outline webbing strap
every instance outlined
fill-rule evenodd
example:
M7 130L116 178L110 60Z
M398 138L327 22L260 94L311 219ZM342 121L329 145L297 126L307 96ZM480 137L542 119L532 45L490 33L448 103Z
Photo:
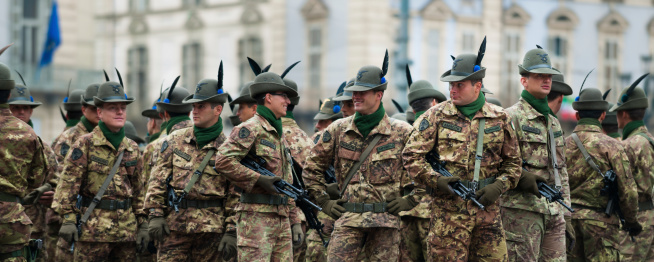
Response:
M375 146L379 141L380 140L382 135L378 133L374 136L372 141L371 142L362 153L360 156L359 160L355 163L354 164L348 172L347 176L340 192L340 196L344 196L343 195L346 189L354 175L358 170L362 163L367 157L371 152Z
M642 132L641 133L637 133L637 135L640 135L647 139L652 147L654 147L654 140L651 138L646 134Z
M112 167L109 174L103 183L101 187L94 197L92 201L80 220L81 225L85 224L92 212L95 208L100 202L108 186L117 172L121 162L124 154L124 150L120 152L120 153L116 161Z
M550 149L550 155L551 155L550 159L551 159L555 184L556 189L560 189L562 188L561 184L561 180L559 175L556 152L556 142L555 142L549 119L548 119L547 123L548 135L548 142Z
M194 185L202 174L205 168L214 154L215 153L215 149L210 149L199 166L194 172L191 178L191 179L184 189L184 194L189 194L189 193Z
M477 139L477 143L475 160L474 173L472 188L473 191L476 191L478 186L480 169L483 153L483 144L484 138L483 138L485 126L485 118L481 118L479 124L479 129Z
M583 145L581 141L576 133L573 133L571 136L584 157L584 158L589 165L597 172L603 177L604 177L604 175L592 158Z

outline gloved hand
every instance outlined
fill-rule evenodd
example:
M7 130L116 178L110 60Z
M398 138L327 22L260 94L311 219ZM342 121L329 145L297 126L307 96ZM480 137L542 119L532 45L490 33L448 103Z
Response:
M150 238L148 230L148 224L149 223L145 222L141 224L140 224L137 230L136 241L137 254L142 252L146 249L149 242L150 242Z
M148 226L148 232L151 238L156 240L163 241L164 235L166 235L170 234L170 231L168 226L164 217L152 217L149 219Z
M301 224L297 223L299 224L296 224L292 225L291 230L292 236L292 240L293 248L296 248L302 245L304 239L303 238L304 233L302 229Z
M220 241L218 251L222 252L223 260L227 261L236 256L237 252L237 241L236 232L232 231L224 233L224 234Z
M455 194L449 184L460 180L460 178L456 176L449 177L441 176L437 178L437 187L440 192L448 193L452 195L456 195Z
M414 199L413 196L408 196L404 197L398 197L390 199L387 199L388 204L386 208L388 212L392 214L397 216L401 211L405 211L410 210L417 205L417 203Z
M637 221L634 222L625 222L625 224L623 226L624 230L626 230L629 234L631 237L639 235L642 231L642 225Z
M344 199L330 200L328 195L322 195L316 199L317 204L322 208L322 212L328 215L334 219L336 220L339 219L346 210L345 209L341 204L345 203L348 201Z
M339 183L331 183L326 185L326 191L329 196L331 200L336 200L340 198L340 190L338 184Z
M541 196L540 192L538 191L538 187L537 182L545 182L545 179L540 177L529 171L527 171L523 169L522 172L521 176L518 182L518 184L516 188L524 192L526 192L531 193L540 198Z
M282 181L280 177L273 177L269 176L261 175L257 181L256 180L256 185L257 185L265 189L267 192L277 194L275 193L280 193L274 188L274 183L278 181Z
M44 206L50 208L53 201L54 195L54 191L47 191L43 193L38 200L39 203Z
M576 240L574 228L572 224L571 217L567 216L564 216L565 221L566 225L565 231L566 243L566 247L568 251L572 251L574 247Z
M52 187L49 183L45 183L45 184L37 188L25 196L22 200L23 204L26 205L32 205L36 203L44 192L53 190L52 189Z
M71 244L74 239L74 241L78 241L78 231L76 226L74 222L73 222L68 221L63 223L59 231L59 237L63 239L67 242Z
M487 206L491 205L491 204L495 203L502 193L503 191L504 186L501 180L496 180L495 182L489 185L488 185L481 189L476 192L476 196L478 200L482 205Z

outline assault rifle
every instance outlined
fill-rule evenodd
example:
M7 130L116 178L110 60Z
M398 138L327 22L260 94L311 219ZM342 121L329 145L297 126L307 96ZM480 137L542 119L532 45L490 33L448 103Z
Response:
M622 226L625 231L630 232L634 229L630 228L625 228L625 219L619 205L619 200L617 180L617 174L612 170L608 170L603 176L603 181L604 185L600 192L600 196L608 196L609 199L606 207L604 213L608 217L615 213L618 217ZM632 241L635 241L634 237L631 236Z
M337 181L335 175L335 170L334 166L330 164L328 168L325 172L324 174L327 184L336 183L337 183Z
M78 236L81 235L81 229L82 225L81 218L81 214L78 213L76 216L76 222L77 232ZM76 206L77 210L81 210L83 197L82 196L78 194L77 197ZM72 243L69 251L72 253L74 253L75 243L74 236L71 241Z
M184 193L183 193L179 196L177 196L174 189L171 185L170 183L172 179L172 175L166 179L167 189L167 198L168 206L173 207L176 213L179 213L179 206L181 202L184 197Z
M470 200L483 210L485 210L485 208L476 198L475 192L467 187L462 183L460 181L456 181L449 184L449 185L453 192L464 200ZM435 151L430 151L425 157L426 161L432 166L433 170L437 172L446 177L452 177L453 175L444 167L445 165L444 161L440 161L440 156Z
M574 209L567 205L563 202L563 196L560 190L551 187L545 183L543 182L537 182L538 189L540 194L547 199L548 202L557 202L571 212L574 212ZM523 160L523 162L522 169L526 171L530 171L529 170L525 168L526 163L527 162Z
M283 180L281 180L274 183L275 189L281 193L295 200L296 204L302 211L305 215L309 228L313 229L317 231L325 247L329 244L324 239L322 230L324 226L317 217L315 210L322 211L322 208L310 201L307 192L303 189L296 187ZM275 174L264 168L266 161L262 158L258 156L247 155L242 159L240 163L250 169L262 175L275 177Z

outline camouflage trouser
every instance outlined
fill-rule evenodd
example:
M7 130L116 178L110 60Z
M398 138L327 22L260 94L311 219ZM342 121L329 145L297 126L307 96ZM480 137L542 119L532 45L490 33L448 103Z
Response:
M48 261L64 261L64 260L56 258L57 242L59 238L58 234L60 229L61 225L56 223L46 225L46 232L44 242L44 250L43 250L47 257Z
M401 218L400 231L400 236L401 240L400 245L400 261L428 261L429 244L428 237L430 226L430 219L419 218L407 216Z
M501 212L502 220L506 234L507 245L509 261L566 261L565 234L565 222L563 214L554 215L550 215L518 209L508 208L502 208Z
M176 231L171 231L170 235L166 236L163 242L158 244L157 249L157 261L173 261L177 262L188 261L222 261L222 254L218 252L219 244L223 234L219 233L199 233L189 234Z
M305 257L306 261L319 262L323 262L327 261L327 247L324 247L322 242L316 230L309 230L309 233L307 237L307 248ZM327 235L323 235L325 241L329 241L330 237Z
M15 222L13 223L0 223L0 253L7 253L15 251L20 250L26 246L30 239L31 228L32 228L31 224L24 224L20 222Z
M620 230L618 225L609 224L601 221L586 219L573 219L572 221L574 228L576 241L572 252L568 254L567 261L624 261L618 249L620 241L625 237L626 233Z
M293 256L292 246L291 225L288 217L284 217L273 213L265 213L240 211L236 214L238 219L237 226L237 241L238 261L291 261Z
M85 242L79 241L75 242L74 259L75 262L97 261L127 261L131 262L136 260L136 246L135 242Z
M293 249L293 261L296 262L302 262L306 261L307 241L308 232L305 231L303 237L304 238L302 244L298 247ZM306 226L306 222L302 222L303 224L303 228L306 229L305 224Z
M63 239L62 238L58 238L56 243L56 247L55 254L56 261L72 261L74 260L74 256L72 252L70 252L70 250L71 244L67 242Z
M634 237L634 241L631 240L631 237L625 236L621 243L621 252L624 256L626 261L654 261L654 210L638 211L638 220L644 229L639 235Z
M358 255L363 254L364 258L370 261L398 261L399 257L399 246L400 238L398 228L359 228L343 226L339 226L334 229L328 249L328 261L361 261Z
M486 211L482 211L475 206L472 202L468 201L463 207L459 208L453 205L450 207L445 207L432 203L432 217L430 223L430 230L428 238L430 243L430 252L429 250L430 261L506 261L507 257L507 247L498 205L494 204L486 207Z

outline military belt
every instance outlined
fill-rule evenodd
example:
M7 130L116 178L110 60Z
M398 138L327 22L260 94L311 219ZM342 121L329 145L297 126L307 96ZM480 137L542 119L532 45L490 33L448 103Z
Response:
M240 199L240 203L258 204L279 205L288 205L288 198L289 197L285 196L262 194L242 193Z
M197 209L216 207L223 207L225 206L224 201L225 203L224 199L202 200L198 200L182 199L178 208L186 209L191 208L199 208Z
M576 210L579 209L583 209L592 210L597 212L601 212L601 213L605 212L605 208L597 207L591 207L583 205L576 204L572 203L572 208Z
M129 199L125 200L105 200L107 199L100 200L96 207L100 209L113 211L116 210L121 209L125 210L131 208L132 204L132 201L130 197ZM93 201L93 198L86 197L82 197L81 205L84 207L89 207Z
M494 183L496 179L495 177L490 177L483 179L479 180L477 187L477 190L484 188L484 187ZM460 180L461 183L468 188L471 188L473 181L464 180ZM426 189L426 193L430 195L433 195L436 191L432 188L427 186Z
M0 201L3 202L11 202L20 203L22 204L21 198L15 195L9 194L2 192L0 192Z
M347 202L349 203L345 203L341 206L343 206L347 212L358 213L372 212L375 213L386 213L387 211L386 206L389 204L385 202L369 203L355 203Z
M638 203L639 209L639 211L643 211L650 210L654 209L654 203L651 202L653 201L646 201L644 202L640 202Z

